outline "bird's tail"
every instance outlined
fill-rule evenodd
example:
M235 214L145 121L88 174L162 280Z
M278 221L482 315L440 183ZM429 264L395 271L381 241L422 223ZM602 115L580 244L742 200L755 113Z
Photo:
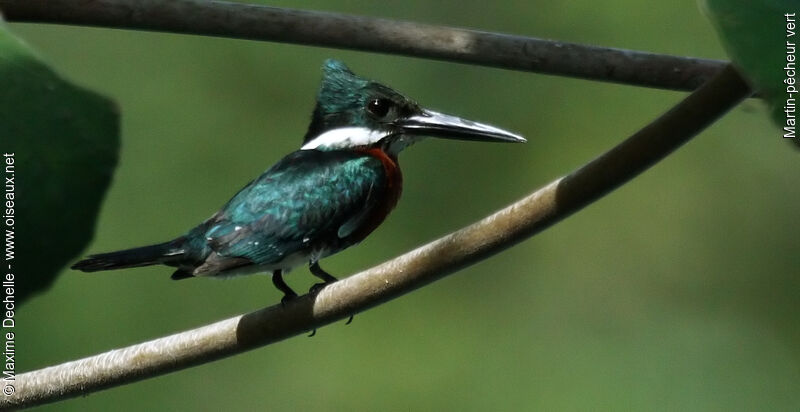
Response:
M183 245L185 238L181 237L168 242L107 253L92 255L72 265L70 269L80 270L86 272L91 272L145 266L172 262L178 260L183 256L184 252Z

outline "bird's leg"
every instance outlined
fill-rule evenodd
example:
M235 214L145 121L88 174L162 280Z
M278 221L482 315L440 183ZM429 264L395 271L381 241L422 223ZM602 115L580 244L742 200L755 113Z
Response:
M315 294L325 286L329 284L337 281L337 279L333 276L328 273L320 267L318 262L314 262L308 267L313 275L323 280L323 283L319 283L315 284L310 288L309 293Z
M316 293L325 286L338 280L336 278L325 271L320 267L318 262L313 262L309 268L313 275L323 280L323 283L318 283L313 285L309 291L309 293ZM351 315L346 323L347 326L353 321L353 315ZM316 331L314 331L310 337L314 335Z
M289 301L297 297L297 295L284 281L282 277L282 270L274 270L272 277L272 281L275 287L279 290L285 294L281 300L281 304L284 305Z
M318 262L313 262L310 266L310 270L313 275L323 280L325 284L332 283L338 280L338 279L328 273L320 267Z

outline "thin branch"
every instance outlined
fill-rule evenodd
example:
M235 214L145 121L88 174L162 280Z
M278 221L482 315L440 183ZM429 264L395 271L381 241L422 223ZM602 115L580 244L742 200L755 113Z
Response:
M568 216L639 174L683 144L751 93L744 80L729 66L713 79L659 118L611 150L567 176L553 182L525 198L478 222L397 258L328 286L314 296L306 295L282 307L278 305L181 333L83 359L19 375L16 384L17 394L0 399L0 407L6 408L36 405L68 398L198 365L272 343L328 324L400 296L510 247Z
M9 21L68 24L124 29L135 29L272 41L404 55L549 74L676 90L694 90L721 70L725 62L715 60L681 57L620 49L600 47L526 37L375 18L311 11L306 11L220 1L186 0L100 0L86 1L64 0L0 0L0 9Z

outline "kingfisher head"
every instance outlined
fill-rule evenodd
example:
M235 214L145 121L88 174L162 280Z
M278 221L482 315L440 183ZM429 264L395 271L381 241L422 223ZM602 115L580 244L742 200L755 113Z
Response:
M516 134L488 125L433 111L419 106L415 101L380 83L356 76L341 61L330 59L323 64L323 77L311 123L304 139L302 150L343 150L377 146L392 156L397 155L401 150L427 136L452 139L503 142L526 142L524 138Z

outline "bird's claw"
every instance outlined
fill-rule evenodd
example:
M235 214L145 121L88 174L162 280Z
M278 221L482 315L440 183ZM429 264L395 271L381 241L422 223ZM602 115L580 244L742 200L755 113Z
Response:
M322 282L324 283L319 283L313 284L309 290L309 294L315 295L325 287L331 283L327 282Z

